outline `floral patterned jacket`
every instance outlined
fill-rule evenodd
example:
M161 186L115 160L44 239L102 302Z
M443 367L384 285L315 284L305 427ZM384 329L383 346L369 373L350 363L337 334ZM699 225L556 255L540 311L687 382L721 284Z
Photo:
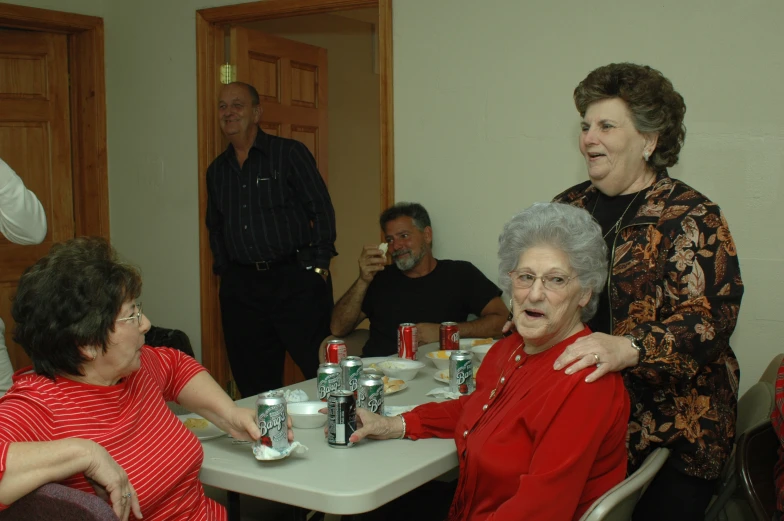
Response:
M639 365L624 370L624 378L632 405L627 441L630 473L636 469L652 449L664 445L671 450L671 462L685 474L706 479L717 478L731 451L735 434L739 367L729 341L737 321L743 289L736 249L725 218L717 205L684 183L668 177L666 171L658 175L655 183L647 192L645 202L631 221L619 231L610 255L611 271L609 281L612 323L614 335L632 334L641 340L644 347ZM599 193L588 181L563 192L554 200L590 209Z

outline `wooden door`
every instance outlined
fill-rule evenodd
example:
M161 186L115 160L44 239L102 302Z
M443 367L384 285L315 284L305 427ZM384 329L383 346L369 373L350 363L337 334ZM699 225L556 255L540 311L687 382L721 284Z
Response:
M262 113L260 127L267 133L300 141L306 145L314 157L324 181L328 180L327 119L327 50L322 48L270 35L241 27L232 27L230 33L231 64L236 64L236 79L254 86L259 94ZM285 386L304 380L302 373L287 353L283 380Z
M321 174L326 182L328 176L327 123L327 50L322 48L297 42L241 27L232 27L231 32L231 62L237 65L237 80L253 85L259 93L262 108L261 127L267 133L298 140L306 145L315 158Z
M74 219L72 185L69 100L68 47L66 34L19 31L0 29L0 156L23 180L25 184L40 200L46 212L48 229L44 243L34 246L22 246L13 244L0 235L0 315L6 325L6 343L14 369L29 364L29 359L20 347L12 341L13 322L10 314L11 300L22 272L47 252L54 242L60 242L74 237Z

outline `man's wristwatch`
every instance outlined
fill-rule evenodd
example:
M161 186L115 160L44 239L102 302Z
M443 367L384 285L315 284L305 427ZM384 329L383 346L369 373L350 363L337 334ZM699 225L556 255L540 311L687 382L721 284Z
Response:
M645 348L640 340L636 337L630 334L623 335L624 337L630 340L632 347L638 351L639 358L638 356L638 363L641 362L645 354Z
M315 267L314 270L316 273L325 277L328 277L329 275L329 271L328 269L324 269L319 267Z

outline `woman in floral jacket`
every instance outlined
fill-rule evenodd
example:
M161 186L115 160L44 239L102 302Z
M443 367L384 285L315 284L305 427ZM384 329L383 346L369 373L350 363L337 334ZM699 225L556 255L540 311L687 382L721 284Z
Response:
M556 360L555 367L571 374L594 364L596 368L586 381L593 381L610 372L622 371L632 404L627 443L630 472L636 469L651 450L661 445L673 451L668 462L645 493L635 511L633 520L702 520L721 469L730 454L734 437L739 373L737 362L729 343L738 316L743 289L735 245L720 207L693 188L668 176L666 168L676 163L685 136L683 99L663 75L650 67L625 63L608 65L592 71L574 90L575 103L583 121L579 145L586 162L590 180L565 191L554 199L587 209L600 223L610 254L610 275L595 318L588 324L595 333L576 341Z

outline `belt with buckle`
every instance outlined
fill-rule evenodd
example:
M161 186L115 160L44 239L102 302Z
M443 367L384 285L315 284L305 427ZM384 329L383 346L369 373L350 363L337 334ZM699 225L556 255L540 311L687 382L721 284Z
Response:
M239 267L256 271L269 271L284 266L294 264L296 259L292 256L287 258L269 261L259 261L249 264L234 263Z

